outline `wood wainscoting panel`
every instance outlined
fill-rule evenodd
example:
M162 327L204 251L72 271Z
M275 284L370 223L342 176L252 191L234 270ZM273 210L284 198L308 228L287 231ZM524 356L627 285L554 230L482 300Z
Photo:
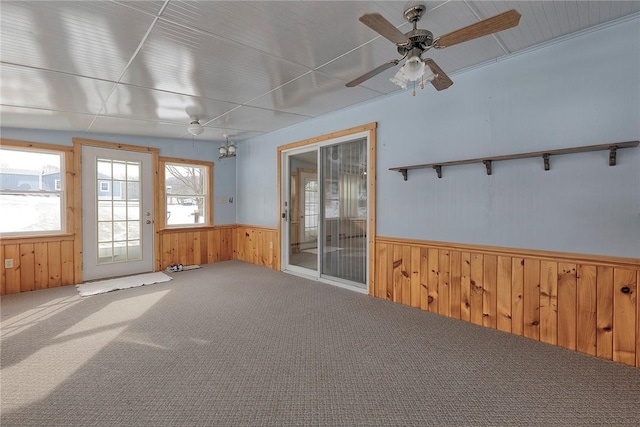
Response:
M383 237L378 237L376 241L375 296L416 308L495 329L640 368L640 302L637 296L640 279L640 260L625 258L602 257L600 261L594 256L523 250Z
M74 277L74 237L69 235L55 237L51 236L42 238L43 241L38 241L34 238L5 239L0 243L1 259L13 259L13 268L5 268L3 261L1 265L1 294L5 295L75 284Z
M281 269L277 249L281 245L277 228L271 228L258 226L246 225L236 225L233 231L232 248L232 258L277 270Z
M159 231L157 241L160 246L159 250L160 258L156 266L156 270L163 270L172 264L197 265L218 262L233 259L232 244L232 236L234 225L197 228L177 229L165 229Z

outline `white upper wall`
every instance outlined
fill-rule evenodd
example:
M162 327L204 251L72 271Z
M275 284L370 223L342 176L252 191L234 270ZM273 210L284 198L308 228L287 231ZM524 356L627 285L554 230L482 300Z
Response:
M609 167L607 151L551 157L551 171L544 172L541 159L525 159L493 163L493 176L487 176L482 164L444 168L442 180L431 170L409 171L409 181L404 182L400 174L387 170L392 167L596 144L640 140L640 18L636 16L582 35L454 76L454 86L439 93L431 87L417 93L416 98L407 92L331 114L243 142L238 146L237 183L237 223L277 226L277 146L371 122L378 121L377 234L383 236L640 258L640 148L618 150L618 166Z

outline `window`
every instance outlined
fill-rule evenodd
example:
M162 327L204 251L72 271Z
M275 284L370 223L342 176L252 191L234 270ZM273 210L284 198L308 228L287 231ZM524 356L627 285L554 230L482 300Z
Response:
M59 150L17 145L7 145L3 143L0 152L0 234L17 236L43 234L61 233L65 231L65 220L64 213L66 204L65 199L65 166L64 162L65 154L63 150Z
M102 181L100 183L99 181L100 187L100 192L109 192L109 184L111 183Z
M162 168L164 172L165 206L165 225L169 227L203 226L212 224L211 200L212 196L211 191L212 163L204 162L186 162L169 159L160 159Z

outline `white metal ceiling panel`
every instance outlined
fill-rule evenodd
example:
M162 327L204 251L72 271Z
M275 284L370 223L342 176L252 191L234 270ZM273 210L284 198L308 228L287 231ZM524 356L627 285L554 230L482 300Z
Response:
M379 5L373 2L360 1L334 2L330 3L313 1L278 2L250 1L246 2L188 2L178 1L170 2L162 18L205 31L236 42L240 45L276 56L310 68L315 68L355 48L377 35L357 19L365 13L374 12L386 14L389 21L398 26L406 21L401 12L395 13L389 5Z
M241 104L273 89L307 72L306 68L218 38L208 36L203 33L165 22L159 22L140 53L133 62L123 81L129 83L146 87L155 87L163 90L206 97Z
M203 98L121 84L120 83L107 101L104 115L126 117L145 120L158 120L178 123L182 123L186 126L192 117L197 118L203 123L222 115L239 106L235 104Z
M107 133L133 135L143 135L155 137L160 137L177 138L184 134L186 125L156 121L151 121L137 120L120 117L112 117L100 116L94 121L89 130L90 132L101 133Z
M267 109L257 108L249 106L242 106L212 121L207 123L207 126L246 131L269 132L299 123L310 118L306 116Z
M10 105L78 113L98 114L102 108L103 103L113 88L115 84L111 82L75 76L67 74L31 68L7 65L1 64L0 69L0 105Z
M216 150L225 140L225 135L228 135L231 142L236 142L255 137L264 134L264 132L246 131L234 129L205 126L202 135L194 136L186 132L180 137L184 139L195 140L213 141L214 145L213 149Z
M119 78L153 20L150 16L112 2L100 1L73 2L51 1L35 1L33 2L3 2L0 18L2 41L0 51L1 61L11 63L67 72L73 74L115 81Z
M471 4L484 16L491 16L506 9L517 9L522 16L519 26L511 30L499 33L501 39L510 52L513 52L597 25L605 23L640 11L640 1L634 1L480 1L476 1Z
M159 14L165 1L161 0L146 0L142 1L138 0L134 0L132 1L115 1L118 3L147 13L155 15Z
M348 88L344 86L344 81L327 76L319 72L312 72L251 102L251 105L276 110L294 112L314 117L358 103L372 99L380 94L364 87L358 87ZM313 98L313 102L307 101Z
M12 106L0 105L1 126L8 127L34 129L57 130L85 132L88 128L94 117L93 115L71 113L60 111L40 109L25 108Z

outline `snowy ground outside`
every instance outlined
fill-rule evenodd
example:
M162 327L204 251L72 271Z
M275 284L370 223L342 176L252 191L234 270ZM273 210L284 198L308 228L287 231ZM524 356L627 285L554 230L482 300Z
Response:
M45 197L41 196L5 195L0 195L0 232L56 231L61 231L60 217L61 206L60 198L55 196ZM167 205L168 217L168 225L183 225L196 224L194 213L197 209L197 205L176 205ZM124 237L124 229L118 231L119 227L115 227L116 241ZM114 202L114 216L118 216L118 202ZM203 215L199 215L197 224L205 223ZM125 216L116 219L125 220ZM129 209L133 204L129 202Z

